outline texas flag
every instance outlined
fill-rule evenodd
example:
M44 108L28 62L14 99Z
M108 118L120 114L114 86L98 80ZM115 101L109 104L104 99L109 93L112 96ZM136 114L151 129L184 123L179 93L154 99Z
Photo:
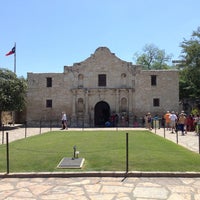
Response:
M15 47L13 47L11 51L10 51L4 56L8 56L11 55L15 53Z

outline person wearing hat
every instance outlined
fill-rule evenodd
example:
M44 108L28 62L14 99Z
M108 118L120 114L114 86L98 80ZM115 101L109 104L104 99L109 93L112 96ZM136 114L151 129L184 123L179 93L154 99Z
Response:
M183 136L184 134L184 127L186 123L186 118L183 112L182 111L179 117L178 122L179 130L181 130Z

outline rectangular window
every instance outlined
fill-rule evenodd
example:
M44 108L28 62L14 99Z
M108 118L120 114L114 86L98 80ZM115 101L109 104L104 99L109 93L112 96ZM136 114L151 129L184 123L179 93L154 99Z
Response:
M47 77L46 80L46 86L48 87L52 87L52 78L51 77Z
M153 106L155 107L159 107L160 106L160 102L159 98L154 98L153 101Z
M52 108L52 100L51 99L47 99L46 102L46 107L48 108Z
M152 75L151 78L151 84L152 86L156 86L157 84L157 76L156 75Z
M106 74L99 74L98 77L98 86L106 86Z

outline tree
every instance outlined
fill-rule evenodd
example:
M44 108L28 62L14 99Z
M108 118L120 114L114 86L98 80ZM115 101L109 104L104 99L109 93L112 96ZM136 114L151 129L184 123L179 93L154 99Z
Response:
M136 53L135 55L136 59L136 63L142 65L144 69L150 69L148 70L155 69L168 69L169 67L167 63L168 62L171 60L172 55L167 55L165 52L165 50L161 50L156 46L152 44L148 45L145 45L143 49L143 53L142 54Z
M191 38L188 40L184 39L184 40L181 45L182 49L182 57L185 61L185 63L184 67L180 73L180 96L182 99L185 98L200 98L200 71L200 27L198 27L196 31L193 31Z
M22 111L25 106L25 100L27 85L26 80L23 78L18 78L16 75L16 74L9 70L8 69L0 68L0 124L1 122L1 117L2 111Z

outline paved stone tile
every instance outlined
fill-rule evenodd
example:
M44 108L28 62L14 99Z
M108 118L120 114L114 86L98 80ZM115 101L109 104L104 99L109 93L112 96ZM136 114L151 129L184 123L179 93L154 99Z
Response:
M160 200L164 199L175 200L199 200L200 195L200 191L199 186L200 178L173 178L175 179L167 178L126 178L123 182L121 178L113 178L108 181L108 178L43 178L45 179L37 178L32 178L28 179L18 178L14 179L6 178L4 179L0 179L0 199L4 200L23 199L53 200L62 199L95 200L101 199L108 200L118 199L121 200L129 200L133 199L140 200Z
M168 193L169 193L167 189L160 187L136 187L136 188L133 192L133 197L140 198L148 198L163 199L167 199Z

